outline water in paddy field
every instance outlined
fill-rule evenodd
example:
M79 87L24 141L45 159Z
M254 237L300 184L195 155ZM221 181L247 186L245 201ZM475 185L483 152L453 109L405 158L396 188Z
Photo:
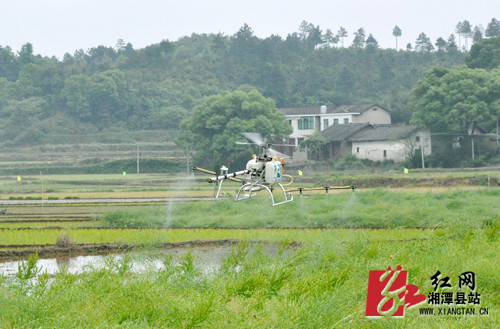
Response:
M189 250L194 258L194 265L201 270L203 274L208 275L217 271L225 258L229 256L231 252L231 246L227 245L209 246L183 247L173 248L151 252L118 253L107 255L91 255L70 257L66 256L38 260L37 265L41 270L38 274L46 273L50 275L55 275L63 269L72 274L76 274L110 267L110 264L122 264L125 257L129 257L131 268L130 272L140 274L149 270L156 271L164 267L163 261L170 253L173 257L172 262L174 266L179 265L182 261L183 257ZM27 260L15 261L0 262L0 275L4 275L8 277L14 277L18 272L18 266L19 262L27 262ZM278 251L278 247L266 247L262 250L271 255L275 255ZM250 247L249 254L256 250Z

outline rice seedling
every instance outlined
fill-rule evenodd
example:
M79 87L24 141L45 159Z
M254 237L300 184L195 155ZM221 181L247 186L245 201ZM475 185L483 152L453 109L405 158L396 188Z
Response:
M162 268L137 275L128 271L127 260L110 259L107 267L89 270L78 276L61 271L43 291L34 281L17 290L17 278L0 279L0 302L2 309L0 316L0 327L56 327L60 328L127 327L169 327L173 328L202 327L238 328L242 327L303 328L328 328L345 327L368 328L434 327L458 328L469 327L498 327L500 320L499 277L495 264L499 262L498 240L490 241L482 230L474 230L465 234L457 227L428 234L428 239L405 241L377 241L374 253L359 235L348 244L328 234L319 235L292 253L267 254L258 248L249 253L247 245L236 246L215 274L207 275L199 270L191 254L186 254L179 264L173 264L170 257L166 257ZM480 307L489 310L489 315L459 316L421 316L418 309L409 309L403 318L370 319L365 316L368 270L381 270L398 265L408 270L409 281L420 288L420 292L427 296L434 289L430 277L438 270L452 278L468 270L476 272L477 290L481 295Z

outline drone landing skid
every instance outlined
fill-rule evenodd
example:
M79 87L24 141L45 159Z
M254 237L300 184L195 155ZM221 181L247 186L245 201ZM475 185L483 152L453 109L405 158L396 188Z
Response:
M273 193L269 187L265 185L257 183L246 183L240 187L237 194L235 198L235 202L243 200L248 199L257 195L258 191L264 189L268 191L271 197L272 206L275 206L287 203L293 201L293 194L286 192L282 185L278 183L277 184L283 193L285 201L279 202L275 202ZM242 191L247 193L241 196L240 196Z

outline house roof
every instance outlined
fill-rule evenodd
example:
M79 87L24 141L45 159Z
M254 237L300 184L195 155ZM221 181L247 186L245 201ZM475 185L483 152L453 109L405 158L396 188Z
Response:
M329 141L338 142L343 141L360 131L372 125L368 123L352 123L350 124L335 124L330 126L326 129L320 133Z
M374 108L381 109L390 112L375 104L365 103L366 104L344 105L334 108L327 108L326 114L341 113L363 113L368 110ZM311 107L289 108L280 108L279 110L287 115L317 115L321 114L321 109L320 105L315 107Z
M318 105L317 107L310 107L290 108L280 108L279 110L287 115L312 115L321 114L321 109ZM334 113L332 108L327 108L327 113Z
M398 140L406 138L419 129L417 126L404 124L388 125L382 124L380 125L373 125L368 129L363 130L348 138L349 141L375 141L394 140Z
M364 113L364 112L373 108L381 109L386 111L389 112L389 111L375 104L367 103L362 104L348 105L343 105L336 108L335 109L335 113Z

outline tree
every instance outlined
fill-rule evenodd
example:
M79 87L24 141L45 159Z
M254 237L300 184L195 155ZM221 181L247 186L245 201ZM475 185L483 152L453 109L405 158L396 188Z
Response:
M128 57L133 57L136 53L136 52L133 47L133 46L130 42L128 43L127 43L124 50L124 54Z
M301 40L305 42L309 34L310 26L313 24L306 22L308 21L303 20L299 26L299 35Z
M468 134L472 133L479 127L486 129L492 129L494 122L499 114L495 103L500 97L500 72L494 70L489 72L482 69L470 69L466 67L459 67L451 69L436 68L426 73L412 90L410 100L410 107L414 110L410 123L429 128L433 132L439 132Z
M472 46L468 56L465 58L465 62L469 68L481 68L491 70L489 69L500 68L500 37L491 38L485 39L481 42L476 43Z
M475 26L473 32L473 36L472 36L474 44L482 41L483 39L483 32L482 27L478 26Z
M338 31L336 36L341 40L341 43L343 49L344 47L344 38L348 36L348 32L345 28L341 26Z
M335 36L334 36L332 31L329 29L327 29L324 34L323 36L323 40L327 47L330 47L331 44L334 43Z
M464 20L461 24L460 29L461 35L465 36L464 37L465 43L465 51L469 50L468 49L468 40L472 35L472 28L470 22L466 20Z
M487 26L487 28L485 32L485 36L488 37L495 37L500 36L500 21L494 18L493 17L491 21Z
M318 45L319 45L324 42L323 41L322 31L319 26L320 25L315 26L313 24L310 28L309 34L308 35L307 42L310 48L314 48Z
M90 101L90 95L91 79L86 75L74 75L66 79L64 88L61 93L61 97L65 103L68 113L72 116L83 121L89 121L91 117Z
M221 33L220 32L215 35L214 35L210 46L212 50L215 54L221 55L225 53L227 48L226 41L227 38Z
M317 130L301 143L301 145L307 146L310 157L310 159L315 160L322 160L323 156L326 152L326 147L328 144L328 142L324 136Z
M372 34L369 34L368 38L366 40L366 46L367 50L372 51L373 51L379 47L377 40L374 38Z
M29 63L33 63L34 61L33 46L31 43L27 43L23 45L22 44L21 50L18 52L19 56L19 61L21 65L25 65Z
M394 28L392 33L393 35L396 39L396 52L398 49L398 36L399 38L402 34L402 30L396 25Z
M0 77L4 77L11 81L16 81L19 71L19 64L17 59L10 47L4 47L0 46Z
M314 49L315 47L323 42L322 32L319 26L315 26L311 23L303 20L299 27L299 34L301 39L305 45L306 49Z
M459 21L456 26L455 31L455 33L457 33L459 37L458 38L458 48L461 49L461 42L462 26L462 22Z
M436 41L436 43L435 44L439 52L441 53L445 51L447 43L446 42L442 37L439 37Z
M253 49L255 48L256 38L254 34L253 30L249 25L245 23L235 34L232 38L231 50L235 56L240 58L240 59L248 61L248 59L252 57L253 53Z
M415 43L415 50L421 52L431 52L434 48L430 40L431 39L427 37L425 33L421 33L417 39Z
M457 48L456 40L454 34L451 34L448 39L447 42L446 47L446 51L449 53L454 53L458 51L458 46Z
M123 39L121 39L121 38L117 40L115 47L117 52L123 52L125 49L126 45Z
M325 33L324 35L323 33L323 40L329 47L332 43L334 47L339 43L339 39L338 36L334 35L333 34L332 30L328 29L327 29Z
M194 108L190 117L181 123L181 133L176 142L180 145L190 145L195 152L194 162L210 166L222 164L240 169L248 159L250 151L248 146L235 145L235 142L244 140L240 132L256 132L266 136L274 134L278 137L286 137L292 132L292 128L285 120L284 114L278 111L273 100L269 98L264 98L256 89L247 93L243 91L227 92L207 98L204 102Z
M365 46L365 32L363 28L359 28L354 34L354 37L352 45L353 48L358 48L358 49L366 47Z

